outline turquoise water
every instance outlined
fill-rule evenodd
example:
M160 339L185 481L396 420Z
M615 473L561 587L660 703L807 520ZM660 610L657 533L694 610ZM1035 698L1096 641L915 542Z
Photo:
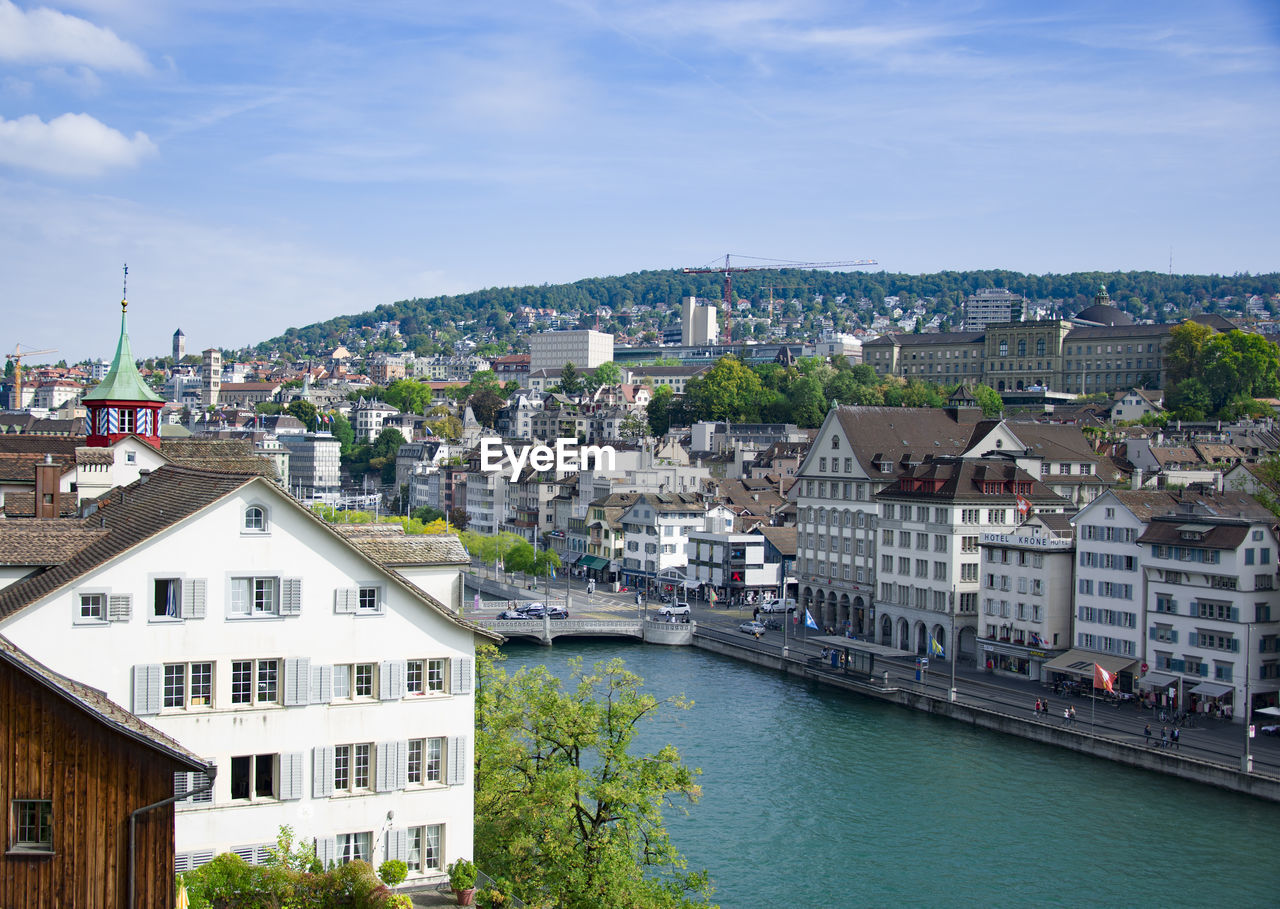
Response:
M668 828L692 867L707 868L717 888L715 898L723 907L988 906L1274 906L1280 893L1279 806L1128 768L814 686L703 651L622 643L557 643L554 648L508 644L508 666L543 663L559 675L574 654L590 662L621 656L656 696L682 693L696 702L692 710L670 712L645 732L646 751L671 741L691 766L702 768L703 797L687 817L672 815Z

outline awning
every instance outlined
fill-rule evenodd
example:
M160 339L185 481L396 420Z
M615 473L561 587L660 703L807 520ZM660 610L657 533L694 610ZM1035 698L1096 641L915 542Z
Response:
M583 554L577 553L572 553L565 556L562 560L562 565L567 566L571 566L577 563L583 556Z
M1044 664L1043 669L1092 678L1095 663L1110 673L1117 673L1128 670L1138 661L1124 657L1073 649Z
M1166 689L1169 687L1178 685L1180 680L1178 676L1171 675L1166 673L1153 671L1148 673L1139 680L1140 687L1153 690L1158 689Z
M1199 695L1203 697L1218 698L1228 693L1232 693L1234 689L1230 686L1212 682L1203 682L1191 689L1191 693Z
M809 643L829 647L868 653L885 658L904 659L914 659L918 654L873 642L852 639L841 636L819 635L811 635L804 639Z
M597 556L584 553L578 561L578 566L590 569L598 569L607 568L610 560Z
M1280 708L1276 707L1265 707L1261 708L1256 708L1253 712L1256 714L1261 714L1267 716L1273 716L1280 717Z

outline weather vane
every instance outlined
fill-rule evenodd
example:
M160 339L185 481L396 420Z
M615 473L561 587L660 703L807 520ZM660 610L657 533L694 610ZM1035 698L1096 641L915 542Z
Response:
M122 301L122 311L127 311L127 282L128 268L126 262L123 267L124 278L123 278Z

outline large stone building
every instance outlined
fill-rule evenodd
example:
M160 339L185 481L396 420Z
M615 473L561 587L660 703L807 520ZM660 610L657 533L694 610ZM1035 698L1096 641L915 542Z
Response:
M530 336L530 373L543 369L562 369L568 362L580 369L592 369L613 359L614 338L612 334L589 330L574 330L538 333Z
M983 330L927 334L889 334L863 344L863 360L879 374L921 379L936 383L982 383L1002 392L1038 388L1065 393L1112 393L1138 387L1163 387L1166 378L1163 356L1174 324L1136 324L1127 314L1112 306L1104 286L1095 297L1094 304L1071 319L989 322ZM1218 316L1198 316L1194 319L1221 332L1236 327Z

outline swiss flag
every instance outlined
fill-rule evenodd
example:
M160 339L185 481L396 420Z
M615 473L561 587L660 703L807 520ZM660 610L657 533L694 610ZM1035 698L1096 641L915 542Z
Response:
M1016 495L1017 509L1020 515L1027 516L1031 509L1031 504L1029 500L1020 495Z
M1113 684L1116 676L1103 668L1095 662L1094 667L1094 677L1093 686L1095 689L1102 688L1110 692L1114 693Z

